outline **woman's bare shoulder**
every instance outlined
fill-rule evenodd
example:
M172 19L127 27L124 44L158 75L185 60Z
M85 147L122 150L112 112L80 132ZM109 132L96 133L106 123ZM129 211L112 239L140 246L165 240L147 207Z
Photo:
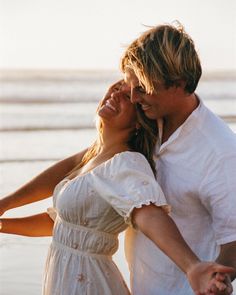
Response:
M81 162L84 155L87 151L87 148L83 150L75 154L74 154L67 159L70 159L73 164L73 166L76 166Z

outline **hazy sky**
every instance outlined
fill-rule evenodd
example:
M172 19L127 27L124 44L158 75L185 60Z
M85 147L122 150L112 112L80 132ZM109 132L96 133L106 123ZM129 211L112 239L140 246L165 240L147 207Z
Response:
M98 68L117 69L119 65L119 60L126 45L146 29L143 25L154 25L165 22L170 22L176 19L183 23L187 32L191 35L195 42L201 58L203 66L206 70L236 70L236 0L181 0L175 1L161 0L82 0L0 0L0 32L1 36L0 51L0 68L53 68L94 69Z

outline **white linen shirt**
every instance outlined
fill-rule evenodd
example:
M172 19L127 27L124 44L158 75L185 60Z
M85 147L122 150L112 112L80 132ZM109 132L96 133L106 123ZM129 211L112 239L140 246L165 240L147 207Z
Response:
M220 245L236 240L236 136L222 120L216 116L200 102L198 107L164 144L157 148L155 157L157 172L157 180L160 185L171 208L171 216L175 221L183 236L192 249L202 260L211 261L216 259L219 253ZM129 228L126 234L126 254L131 274L131 287L133 295L185 295L194 294L183 272L147 238L140 232Z

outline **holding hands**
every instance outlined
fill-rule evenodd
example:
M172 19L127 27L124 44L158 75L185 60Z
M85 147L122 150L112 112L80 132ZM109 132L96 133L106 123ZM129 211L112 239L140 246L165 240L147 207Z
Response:
M208 291L207 295L227 295L232 294L233 290L233 288L231 282L230 276L226 273L224 274L220 273L216 273L215 278L213 278L219 282L221 282L225 285L221 288L218 288L216 282L212 281L211 286L210 285Z
M189 282L191 286L194 291L195 295L228 295L232 294L233 290L229 274L235 273L235 269L231 267L225 266L212 262L200 262L187 272L187 277Z

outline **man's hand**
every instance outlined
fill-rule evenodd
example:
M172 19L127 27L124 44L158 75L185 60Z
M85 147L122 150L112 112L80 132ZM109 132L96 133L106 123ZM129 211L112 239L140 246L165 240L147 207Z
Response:
M232 294L233 290L233 288L231 282L230 276L227 274L220 273L216 273L216 274L211 283L210 284L209 288L207 291L206 295L228 295ZM225 287L224 288L220 288L219 285L220 282L224 283Z
M231 282L236 276L236 271L235 271L231 273L216 273L214 277L217 281L219 281L223 282L226 286L225 290L219 291L217 288L217 284L214 284L214 282L210 285L209 286L209 292L213 292L207 294L212 295L210 294L219 295L227 295L232 294L233 290L233 288ZM236 268L236 241L233 241L226 244L221 245L220 253L216 261L218 263L222 265L227 265Z
M227 295L232 293L232 287L231 282L228 281L229 276L228 274L235 272L235 268L225 266L212 262L200 262L193 266L192 268L187 274L188 279L196 295ZM227 275L227 280L225 279Z

